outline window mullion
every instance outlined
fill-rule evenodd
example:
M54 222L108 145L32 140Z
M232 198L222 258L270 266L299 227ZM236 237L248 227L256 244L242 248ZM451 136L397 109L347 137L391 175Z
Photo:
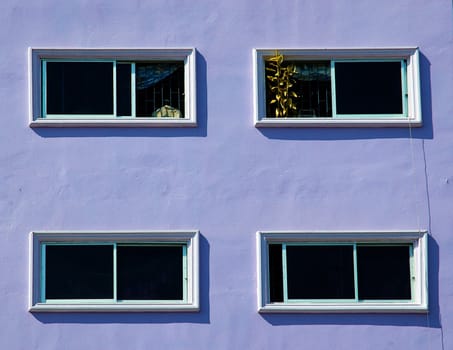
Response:
M410 258L409 264L410 274L409 272L410 278L410 287L411 299L413 302L416 298L414 294L414 292L416 289L416 279L414 255L414 249L413 244L409 245L409 260Z
M113 61L113 103L113 116L116 117L117 117L117 68L116 70L117 65L117 61Z
M336 118L337 114L336 103L336 88L335 69L335 61L333 60L330 61L331 65L331 88L332 108L332 118Z
M113 243L113 298L114 302L115 302L119 301L117 299L117 243Z
M132 62L131 65L131 116L135 118L136 116L136 66L135 62Z
M353 243L353 255L354 273L354 288L355 298L355 302L357 302L359 301L358 294L359 290L357 289L359 288L358 283L358 273L357 254L357 244L355 243Z
M183 245L182 247L182 251L183 257L182 256L183 280L183 301L185 302L187 301L188 287L188 282L187 263L187 245Z
M287 303L288 301L288 287L287 282L288 284L287 273L287 264L286 243L283 243L282 246L282 260L283 280L283 299L284 303Z
M407 118L409 114L408 111L408 99L407 78L407 65L405 60L401 60L401 76L402 82L401 80L402 96L402 104L403 104L402 108L403 116Z

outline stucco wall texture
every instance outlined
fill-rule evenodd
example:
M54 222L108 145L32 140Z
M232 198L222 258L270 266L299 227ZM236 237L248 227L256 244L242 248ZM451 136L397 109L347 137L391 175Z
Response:
M0 97L2 113L0 127L0 350L83 349L307 349L314 350L453 349L453 214L453 92L452 5L450 0L361 0L282 0L154 1L132 0L34 1L4 0L0 1ZM261 314L257 312L255 231L259 230L393 230L423 229L429 231L429 314ZM35 230L130 230L199 229L201 234L201 311L197 313L28 313L29 232ZM29 128L28 123L28 47L130 48L195 47L197 51L197 80L198 128ZM423 128L254 128L252 48L404 47L419 46L420 59Z

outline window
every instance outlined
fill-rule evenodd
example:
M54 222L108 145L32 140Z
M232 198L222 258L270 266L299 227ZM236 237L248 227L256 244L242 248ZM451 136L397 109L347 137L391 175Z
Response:
M31 126L196 126L195 49L118 49L114 50L88 49L30 49L31 75Z
M421 232L258 232L258 281L259 303L258 307L260 312L427 312L427 233Z
M174 231L170 232L33 232L31 236L32 254L31 298L30 311L195 311L199 310L198 289L198 233L194 231Z
M419 70L419 56L417 47L403 49L316 49L298 50L294 49L272 50L255 49L255 125L278 127L313 126L421 126L421 112Z

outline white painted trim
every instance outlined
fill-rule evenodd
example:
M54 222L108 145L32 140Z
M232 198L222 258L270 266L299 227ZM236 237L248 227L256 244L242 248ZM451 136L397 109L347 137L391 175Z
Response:
M29 127L36 127L193 127L197 127L196 84L196 48L154 48L150 49L142 48L94 48L90 49L84 48L28 48L29 60ZM97 59L141 61L160 61L177 60L184 61L185 69L185 118L178 119L148 118L97 118L88 116L84 119L74 118L54 118L50 117L42 118L41 83L41 63L42 59L78 59L82 60Z
M29 307L29 312L163 312L196 312L200 310L199 293L199 232L195 230L164 230L162 231L35 231L30 233L29 284L30 282ZM165 303L151 303L136 301L131 302L123 301L115 303L103 303L90 301L85 303L59 303L49 304L40 302L40 245L46 242L79 242L83 243L96 242L112 242L123 243L132 242L136 243L147 242L160 243L183 242L187 243L187 272L188 276L187 293L187 302L178 301Z
M257 255L257 280L258 312L267 313L424 313L428 312L428 258L427 254L428 235L427 231L407 230L397 231L258 231L256 235ZM386 243L408 243L413 244L414 262L416 279L413 300L406 302L368 302L318 302L314 301L297 303L271 303L269 294L268 257L268 246L269 242L355 242Z
M415 127L422 126L419 62L419 51L417 47L407 47L403 48L309 48L305 49L275 48L253 49L254 115L254 126L259 127L399 127L410 126ZM387 118L383 117L373 118L266 118L266 86L264 64L265 59L275 54L276 50L284 55L285 59L292 60L298 59L309 60L363 59L407 59L407 65L408 114L408 118Z
M127 118L105 119L41 119L30 121L29 126L32 127L196 127L197 123L190 120L180 119L146 118L139 117L141 118Z
M368 304L358 305L354 303L339 303L326 305L324 304L308 304L304 305L296 304L285 304L269 304L258 309L258 312L263 313L427 313L428 311L426 306L422 306L411 304L397 303L382 305L384 304Z

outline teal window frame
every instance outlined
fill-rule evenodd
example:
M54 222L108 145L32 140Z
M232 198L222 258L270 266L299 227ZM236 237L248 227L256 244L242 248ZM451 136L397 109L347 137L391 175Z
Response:
M29 311L34 312L195 312L199 311L199 233L195 230L183 230L167 231L162 231L38 231L30 232L30 292ZM77 246L104 245L112 246L112 253L113 271L112 276L113 298L109 299L46 299L46 247L53 246ZM123 246L177 246L182 247L182 299L172 300L164 300L160 299L152 300L120 300L117 296L117 248Z
M119 48L109 49L95 48L91 49L81 48L70 49L64 48L29 48L29 127L197 127L196 66L196 58L197 54L195 48ZM50 62L112 62L113 87L112 91L113 103L113 114L48 114L47 109L46 88L47 72L46 65ZM182 117L153 117L153 115L137 116L136 104L135 65L141 63L167 63L169 62L182 63L184 67L184 90L180 102L184 107L184 113ZM131 64L131 116L117 116L116 69L119 64Z
M254 75L253 79L254 85L254 121L255 127L418 127L422 126L421 91L419 61L419 49L415 47L401 47L399 48L313 48L269 48L253 50ZM332 111L332 116L314 117L301 116L289 117L274 117L268 116L267 78L265 65L267 60L277 53L282 54L286 62L330 62ZM367 114L342 114L337 112L335 70L335 64L344 62L401 62L401 113ZM371 80L368 84L374 84Z
M376 299L359 299L358 271L357 248L359 246L369 246L378 247L393 246L391 247L400 246L408 247L409 251L409 258L410 276L408 276L411 282L411 299L407 300L390 299L386 299L384 303L413 303L414 301L413 295L414 285L413 281L415 280L414 268L413 245L409 243L395 243L391 244L355 242L345 243L340 242L318 243L310 242L300 243L274 242L274 244L282 244L283 290L283 303L304 303L308 302L333 303L349 302L360 303L374 302ZM353 255L354 287L354 299L290 299L288 296L288 286L287 265L286 246L351 246L353 249ZM268 274L270 269L268 265Z
M40 282L41 286L40 299L40 303L51 304L82 303L153 303L158 304L179 303L183 304L187 303L187 282L188 278L187 265L187 242L181 242L164 243L154 242L142 242L138 243L130 242L125 243L109 242L67 243L51 242L47 242L41 244L41 267ZM46 299L46 272L46 246L70 246L72 245L85 246L89 245L96 246L102 245L112 246L113 274L112 282L113 290L113 299ZM182 247L182 275L183 297L181 300L167 300L163 299L155 300L127 300L129 299L121 300L117 298L117 246L131 246L133 245L142 247L147 246L175 246Z
M124 62L115 60L99 59L42 59L41 62L42 82L41 89L41 118L47 119L45 118L72 119L105 119L120 118L124 119L131 118L136 118L135 111L135 62ZM113 114L53 114L47 113L47 62L56 62L60 63L71 62L94 63L112 63L113 89L112 88L113 106ZM131 63L131 109L132 111L131 116L117 116L117 89L116 68L117 64L121 64L124 63Z
M267 313L424 313L428 312L428 232L421 230L402 230L400 231L258 231L256 235L257 251L257 272L258 312ZM341 246L353 246L354 276L354 299L303 299L289 298L287 288L288 283L285 248L289 246ZM358 269L357 254L357 247L366 247L368 246L407 246L409 250L409 271L411 298L402 300L392 299L359 299ZM275 263L276 269L272 269L273 278L271 277L270 252L270 245L282 245L272 250L273 259L281 259L282 273L278 274L280 263ZM270 290L276 283L283 283L279 288ZM281 257L277 251L281 248Z
M95 119L133 119L137 118L136 113L136 63L140 63L140 61L126 61L118 60L96 59L42 59L41 63L42 75L42 84L41 88L42 94L41 104L42 108L41 115L44 119L50 118L51 119ZM112 63L112 68L113 86L112 90L113 104L113 114L51 114L47 112L47 62L56 62L63 63L67 62L98 63ZM117 65L121 64L131 64L131 116L117 116ZM184 116L183 118L177 118L178 119L188 119ZM171 120L176 118L166 118ZM147 117L139 117L141 119Z
M408 119L408 108L407 71L407 64L405 59L391 60L393 59L353 59L355 60L347 59L330 59L331 73L331 87L332 109L332 118L335 119L345 118L350 119L373 119L371 118L383 119L387 118L391 119L395 118L404 119ZM347 62L351 63L358 62L400 62L401 66L401 81L402 113L398 114L341 114L337 113L336 90L336 86L335 63Z

